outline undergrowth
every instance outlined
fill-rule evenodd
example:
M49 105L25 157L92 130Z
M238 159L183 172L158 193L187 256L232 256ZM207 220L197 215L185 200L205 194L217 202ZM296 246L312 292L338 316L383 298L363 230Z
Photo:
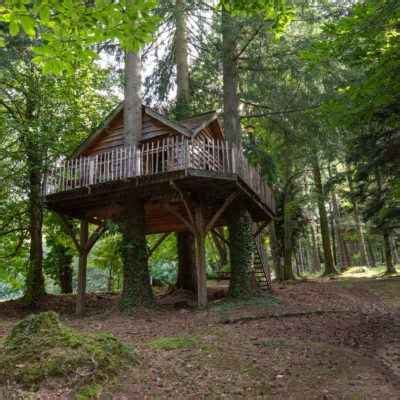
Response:
M56 312L47 312L36 315L31 315L18 323L0 347L2 355L0 359L0 382L6 382L19 385L25 388L38 389L41 383L50 378L63 378L65 384L73 383L77 390L83 390L82 395L77 395L76 399L85 399L84 387L88 385L87 391L98 389L95 384L109 379L117 374L120 369L135 362L133 349L123 344L111 334L99 334L93 335L83 334L64 325L60 322ZM97 398L92 396L86 398Z

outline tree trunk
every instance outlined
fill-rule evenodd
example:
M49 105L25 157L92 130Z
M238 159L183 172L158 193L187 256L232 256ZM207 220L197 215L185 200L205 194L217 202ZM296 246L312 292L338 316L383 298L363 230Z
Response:
M193 234L188 231L180 232L176 234L177 240L178 266L177 281L177 289L182 289L189 290L195 292L196 288L195 271L196 266L195 263L195 240Z
M205 241L206 233L205 228L205 224L202 207L196 207L194 211L195 227L195 249L196 271L196 284L197 304L199 307L203 307L207 305L208 298L207 297L207 277L206 262Z
M376 268L376 261L375 254L371 239L367 238L367 242L369 255L369 258L371 262L371 267Z
M271 251L272 259L273 261L276 278L277 280L282 281L283 279L283 269L281 261L281 253L279 244L276 233L275 223L276 222L272 221L269 228L270 235Z
M252 273L251 269L252 265L253 243L252 232L252 222L249 214L241 205L234 210L229 213L229 223L228 227L229 233L230 260L231 264L231 275L229 291L229 296L236 298L242 298L250 296L253 294L254 290L252 283Z
M188 47L186 27L186 17L185 12L186 4L186 0L176 0L175 5L175 25L176 29L175 36L175 52L177 96L175 112L177 119L182 119L189 116L190 95L189 82L188 51ZM191 232L181 232L176 234L177 250L178 256L177 289L184 289L192 291L196 291L195 268L195 240Z
M284 243L283 256L284 260L283 271L283 280L295 280L296 278L293 269L292 261L293 255L293 251L292 224L291 212L289 203L290 201L289 197L288 188L284 195L283 214L284 212Z
M185 3L185 0L176 0L175 9L176 28L175 39L175 57L177 77L177 91L176 114L177 118L180 119L187 117L190 110L190 95L189 78L188 55L188 48L186 28Z
M148 265L148 252L145 233L144 204L143 200L135 198L129 200L129 207L117 222L122 233L121 250L121 254L123 262L123 287L120 302L120 309L124 311L132 311L135 306L148 306L153 304L154 300L150 281L150 277Z
M107 291L110 293L114 292L113 291L113 281L114 283L113 274L113 269L112 265L110 266L109 267L109 272L107 282Z
M317 197L322 241L323 246L325 267L323 275L324 276L335 274L339 274L338 273L335 267L331 249L331 245L329 233L329 227L326 209L325 206L325 195L322 183L321 173L318 158L315 156L313 159L313 174L315 186Z
M224 111L224 130L226 139L238 146L241 142L241 134L239 110L238 84L237 80L238 76L238 71L237 64L235 60L237 40L235 32L235 24L237 21L223 9L222 14L223 53L223 89Z
M359 245L361 256L361 263L364 265L369 266L369 262L366 243L365 239L362 225L361 221L357 202L353 200L352 202L353 210L353 215L359 239ZM347 177L349 188L351 193L353 192L353 188L352 181L350 174L348 172Z
M28 161L30 170L29 177L29 221L30 245L30 254L24 299L27 305L33 306L41 297L45 295L45 285L43 271L43 258L42 235L43 211L41 197L41 181L40 162L36 154L34 154L35 146L33 146L32 153Z
M61 290L61 293L66 294L71 294L73 291L72 283L73 275L73 270L70 262L64 264L60 266L59 275L59 282Z
M313 272L317 272L321 270L321 263L319 253L319 248L318 241L313 224L313 221L310 225L311 230L312 242L312 270Z
M341 216L336 195L335 193L332 193L332 206L334 221L336 229L337 244L338 252L338 262L341 268L347 268L351 265L348 253L347 245L344 239L343 235L343 231L341 221Z
M399 257L397 249L396 242L393 236L390 237L391 248L392 246L393 261L395 265L399 263Z
M145 219L144 200L136 198L131 198L125 212L120 218L118 222L122 236L121 247L121 251L123 263L123 286L120 303L121 310L130 311L137 306L153 304L153 295L150 283L150 276L148 266L148 252L145 233ZM124 117L124 135L125 143L129 145L139 145L142 138L142 107L141 84L141 61L139 53L126 53L125 74L125 94Z
M80 252L79 256L78 277L77 297L76 310L76 315L82 315L84 311L85 304L86 284L87 268L87 264L88 252L86 248L86 245L88 241L89 231L89 225L87 220L83 219L81 222L80 233Z
M385 274L393 274L397 272L394 266L393 262L391 246L390 241L390 236L388 231L384 230L383 234L384 250L385 256L386 270Z
M337 237L336 233L337 231L334 218L333 211L333 210L330 204L330 214L329 218L331 234L332 242L332 252L334 263L334 265L338 265L337 250Z
M126 54L125 67L125 94L124 111L123 115L124 119L124 140L127 145L138 145L142 137L142 107L141 84L141 60L139 54L130 52Z
M238 74L237 63L235 59L236 53L237 38L236 31L237 21L223 8L221 22L222 26L223 46L223 89L224 111L224 128L225 136L228 140L239 148L241 144L241 134L239 108L238 85ZM253 246L252 229L252 223L249 213L243 205L239 204L236 207L236 214L229 217L228 227L230 240L230 252L231 272L230 295L234 297L249 296L253 291L251 275L252 251Z

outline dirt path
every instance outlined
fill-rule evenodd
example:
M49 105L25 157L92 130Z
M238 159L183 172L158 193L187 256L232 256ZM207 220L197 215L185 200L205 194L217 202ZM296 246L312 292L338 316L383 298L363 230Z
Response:
M127 371L122 371L119 380L103 387L100 399L208 399L235 398L258 399L400 399L400 280L340 280L299 283L286 286L276 286L274 296L240 303L217 302L206 311L182 310L166 307L150 311L141 311L128 317L110 309L114 303L114 299L91 299L90 315L80 321L69 314L69 308L63 302L64 320L70 325L85 331L102 331L111 332L137 348L140 364ZM70 399L70 389L50 388L41 390L38 399ZM0 311L4 316L0 325L0 335L6 335L15 320L5 305Z

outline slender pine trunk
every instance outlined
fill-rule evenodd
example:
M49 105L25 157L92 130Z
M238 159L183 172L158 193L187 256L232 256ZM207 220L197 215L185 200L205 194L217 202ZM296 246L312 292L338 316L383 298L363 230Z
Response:
M275 221L272 221L270 225L269 229L271 248L271 252L276 278L277 280L282 281L283 279L283 268L281 260L281 251L276 233Z
M312 270L314 273L320 271L321 269L321 262L319 252L319 246L318 241L313 224L314 223L311 223L310 228L311 228L312 246Z
M177 77L176 75L177 90L176 115L178 119L181 119L187 117L190 111L190 86L189 77L188 54L187 27L186 24L186 13L185 15L186 7L185 0L176 0L175 7L175 22L176 26L175 39L175 58Z
M377 265L376 260L374 247L373 247L371 239L367 238L367 243L369 255L370 263L371 261L371 267L376 268Z
M293 269L293 265L292 261L293 257L293 249L292 226L293 222L291 216L291 210L288 190L285 191L284 198L283 210L284 216L284 251L283 256L284 260L283 271L283 280L295 280L296 278Z
M331 249L331 243L329 233L329 227L326 209L325 206L325 195L323 187L322 182L320 167L318 159L316 155L313 159L313 174L317 198L318 207L321 233L323 248L324 255L325 267L323 275L325 276L335 274L339 274L335 267Z
M393 258L391 246L390 241L390 236L389 232L385 229L383 232L384 253L385 256L386 270L385 274L393 274L397 272L393 263Z

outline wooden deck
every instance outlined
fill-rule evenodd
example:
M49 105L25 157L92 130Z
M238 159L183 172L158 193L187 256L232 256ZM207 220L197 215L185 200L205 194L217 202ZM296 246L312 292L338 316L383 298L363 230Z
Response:
M59 162L47 175L45 187L46 204L49 208L73 217L112 218L127 198L132 195L142 196L146 201L146 212L148 220L148 233L161 232L184 229L181 223L171 216L171 212L166 212L164 206L174 204L181 208L179 190L190 193L194 201L210 208L210 213L233 192L238 192L242 200L246 202L254 219L259 221L271 219L275 213L275 204L272 191L265 183L260 174L254 167L250 166L241 149L225 141L213 140L198 140L181 137L177 139L168 138L134 147L119 146L109 151L89 156Z

